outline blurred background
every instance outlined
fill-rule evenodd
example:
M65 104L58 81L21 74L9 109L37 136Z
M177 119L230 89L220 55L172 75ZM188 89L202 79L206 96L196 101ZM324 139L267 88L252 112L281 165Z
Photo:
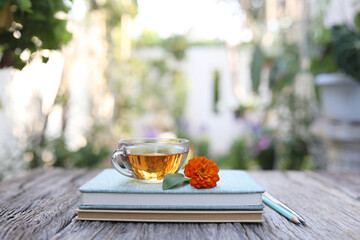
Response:
M141 0L52 0L46 1L24 0L0 0L0 181L37 167L98 168L110 167L109 155L116 148L118 139L134 137L178 137L191 139L190 156L199 155L214 159L220 168L241 169L303 169L337 171L347 170L360 171L360 2L353 0Z

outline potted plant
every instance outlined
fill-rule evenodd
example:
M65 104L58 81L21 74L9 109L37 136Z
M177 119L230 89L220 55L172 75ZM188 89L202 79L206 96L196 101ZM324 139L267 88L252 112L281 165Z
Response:
M318 87L320 100L324 116L328 119L349 122L360 122L360 25L356 24L352 27L345 25L332 26L331 31L330 40L323 46L321 55L312 59L310 70L316 75L315 82ZM354 22L356 23L360 21L360 12L355 19L359 19Z
M326 155L325 168L331 171L356 170L360 170L360 162L358 157L360 153L359 147L360 139L360 128L358 123L360 122L360 12L355 16L355 23L353 26L345 25L336 25L331 28L328 40L322 47L321 55L314 59L313 57L310 68L315 76L315 84L317 85L323 116L315 122L312 127L313 133L325 142Z

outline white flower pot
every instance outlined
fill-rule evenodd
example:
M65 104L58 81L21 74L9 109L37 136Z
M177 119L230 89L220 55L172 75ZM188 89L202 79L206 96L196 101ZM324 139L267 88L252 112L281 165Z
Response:
M330 74L323 74L317 75L315 79L315 83L319 86L320 95L320 99L324 116L329 119L333 120L337 120L349 122L360 122L360 83L351 77L345 74L341 73L334 73Z

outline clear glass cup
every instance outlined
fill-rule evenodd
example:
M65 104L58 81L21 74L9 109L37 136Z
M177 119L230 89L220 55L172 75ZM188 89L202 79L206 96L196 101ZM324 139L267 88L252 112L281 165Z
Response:
M111 160L112 165L118 172L127 177L136 179L142 182L149 183L160 183L168 173L175 173L179 171L183 165L187 157L189 149L190 141L186 139L172 138L135 138L131 139L123 139L118 141L118 148L112 153ZM122 163L125 167L119 165L118 161Z

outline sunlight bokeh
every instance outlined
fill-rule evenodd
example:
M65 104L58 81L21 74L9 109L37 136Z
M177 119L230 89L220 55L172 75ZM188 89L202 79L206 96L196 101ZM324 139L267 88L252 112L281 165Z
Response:
M252 39L252 33L248 29L246 25L246 15L238 1L234 0L229 1L207 0L200 0L196 1L186 0L138 0L138 13L133 22L131 33L133 37L139 36L143 30L151 30L157 32L163 39L175 34L186 35L190 41L197 41L219 39L233 45L243 42L250 42Z

